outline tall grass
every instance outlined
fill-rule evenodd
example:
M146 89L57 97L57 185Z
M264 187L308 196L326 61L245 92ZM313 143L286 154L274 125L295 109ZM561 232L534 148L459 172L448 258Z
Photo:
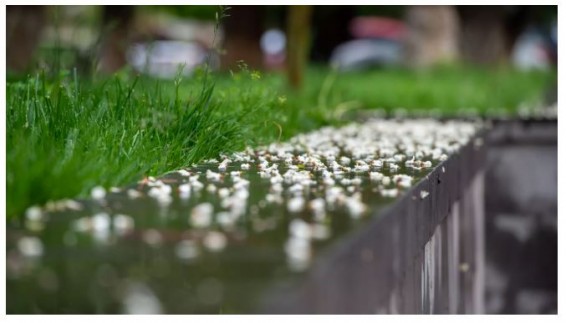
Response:
M222 89L216 89L214 82L203 82L202 76L181 87L183 83L179 78L173 81L161 81L133 78L124 73L103 81L85 82L72 75L52 81L40 74L19 82L10 82L7 86L7 215L11 217L21 214L27 206L65 197L84 196L96 185L110 186L124 184L138 179L145 175L156 175L188 165L224 152L242 149L246 146L277 139L280 132L272 126L281 111L281 104L272 90L252 80L251 72L243 70L236 75L251 85L242 87L238 82L224 85Z

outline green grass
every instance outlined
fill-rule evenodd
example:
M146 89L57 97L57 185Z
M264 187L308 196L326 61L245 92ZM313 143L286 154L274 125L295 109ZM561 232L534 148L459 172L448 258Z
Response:
M39 74L20 80L10 78L7 83L7 214L9 218L19 218L28 206L57 199L88 195L91 188L97 185L116 186L131 183L146 175L157 175L189 165L225 152L241 150L247 145L257 145L286 139L296 134L330 124L341 124L343 112L360 109L381 108L390 113L399 106L411 112L435 107L443 115L456 115L461 108L472 108L486 116L500 108L511 113L522 103L535 104L540 101L542 93L556 81L556 72L520 72L507 69L489 70L465 67L444 67L421 72L394 69L342 74L315 67L310 69L306 76L304 92L295 93L286 89L283 75L275 73L261 75L244 68L236 73L217 75L213 79L202 72L187 80L161 81L135 77L126 71L108 79L82 80L71 73L52 80Z
M111 186L129 183L149 174L156 175L197 162L204 158L217 156L220 152L244 149L245 145L259 144L263 140L277 139L279 132L271 123L279 114L281 104L268 88L249 82L247 86L227 86L222 89L223 96L210 82L203 86L203 80L194 80L189 87L180 88L180 81L162 84L156 81L131 79L123 75L108 80L85 84L70 76L53 83L38 75L21 82L7 83L7 213L9 217L20 215L27 206L53 199L87 195L90 189L97 185ZM239 77L249 78L249 72L243 71Z

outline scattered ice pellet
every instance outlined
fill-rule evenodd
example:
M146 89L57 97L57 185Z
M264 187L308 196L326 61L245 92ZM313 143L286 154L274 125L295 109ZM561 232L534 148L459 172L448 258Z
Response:
M180 185L179 185L178 189L179 193L179 197L183 199L187 199L190 197L191 193L191 185L187 183L185 183Z
M96 200L100 200L105 198L104 197L106 196L106 190L101 186L97 186L91 189L91 197Z
M142 196L142 193L134 189L128 189L127 192L128 198L133 199L134 199L138 198Z
M198 228L202 228L207 227L211 224L212 220L213 206L211 203L205 202L195 206L191 212L190 222L194 227Z
M36 206L30 206L26 211L26 216L27 220L34 221L38 221L42 220L43 216L43 213L40 207Z
M163 240L161 233L158 230L154 229L149 229L144 232L142 237L144 242L145 242L151 246L157 246L161 244Z
M110 217L107 213L101 212L102 213L98 213L93 216L92 217L92 229L95 231L102 231L109 230L110 226Z
M226 246L227 242L226 236L222 233L217 231L211 231L207 233L203 239L203 244L207 249L211 251L216 252L223 250Z
M387 189L381 190L381 195L384 197L388 197L393 198L398 196L398 192L399 192L397 188L392 188L394 189Z
M289 225L289 231L290 235L298 238L305 239L310 239L312 235L312 231L310 225L306 222L303 220L297 218L292 220Z
M420 193L420 197L421 199L425 199L429 194L430 193L424 190L421 190Z
M18 249L20 253L24 256L29 257L40 257L43 253L43 245L40 239L36 237L23 237L18 240Z
M148 286L139 282L131 282L127 284L125 295L123 301L123 312L127 314L162 314L162 307L158 298Z
M132 217L127 215L121 214L116 214L113 218L113 225L114 229L118 235L123 235L133 230L134 228L134 221Z
M291 212L296 213L302 211L304 207L305 202L304 198L300 196L296 196L289 199L289 201L287 203L287 209Z
M177 257L183 260L190 260L195 258L199 255L199 251L197 245L194 241L190 240L182 240L176 245L175 249L175 253Z
M83 205L75 200L68 199L64 201L64 203L65 207L70 210L79 211L83 209Z

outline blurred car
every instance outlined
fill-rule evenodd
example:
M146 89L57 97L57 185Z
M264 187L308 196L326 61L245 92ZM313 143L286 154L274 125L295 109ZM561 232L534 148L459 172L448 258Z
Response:
M128 52L128 63L137 71L154 77L163 78L174 78L180 71L182 75L191 75L195 68L204 64L209 60L210 67L214 69L219 66L218 56L205 48L197 42L178 41L166 40L155 41L135 44L131 46Z
M512 55L512 61L514 65L520 69L526 70L531 69L549 69L556 61L556 28L554 24L554 29L547 33L538 28L532 26L526 29L518 38L513 48Z
M381 17L358 17L353 19L350 25L350 32L355 39L344 43L336 47L333 52L330 59L330 63L341 71L366 69L375 66L397 65L401 63L402 53L402 39L405 33L406 28L404 22L396 19Z

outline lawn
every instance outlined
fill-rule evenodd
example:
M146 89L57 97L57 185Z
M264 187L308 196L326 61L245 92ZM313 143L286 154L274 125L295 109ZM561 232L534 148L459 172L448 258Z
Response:
M298 133L318 128L323 125L345 123L344 113L362 109L380 108L389 113L400 107L409 113L434 109L439 115L456 116L465 109L472 109L485 116L504 111L513 115L521 105L539 105L545 91L556 84L556 72L521 72L504 68L492 70L458 66L444 67L418 72L401 69L387 69L339 74L322 67L312 67L307 72L304 89L298 93L286 88L283 75L279 73L263 73L248 70L244 65L239 71L216 75L200 72L189 78L161 81L136 76L126 70L112 77L83 78L71 72L52 78L39 73L22 79L10 78L7 83L6 121L7 213L9 219L20 219L27 207L62 198L85 197L95 185L108 187L128 184L148 175L158 175L216 156L220 153L240 150L249 145L254 146L288 138Z

